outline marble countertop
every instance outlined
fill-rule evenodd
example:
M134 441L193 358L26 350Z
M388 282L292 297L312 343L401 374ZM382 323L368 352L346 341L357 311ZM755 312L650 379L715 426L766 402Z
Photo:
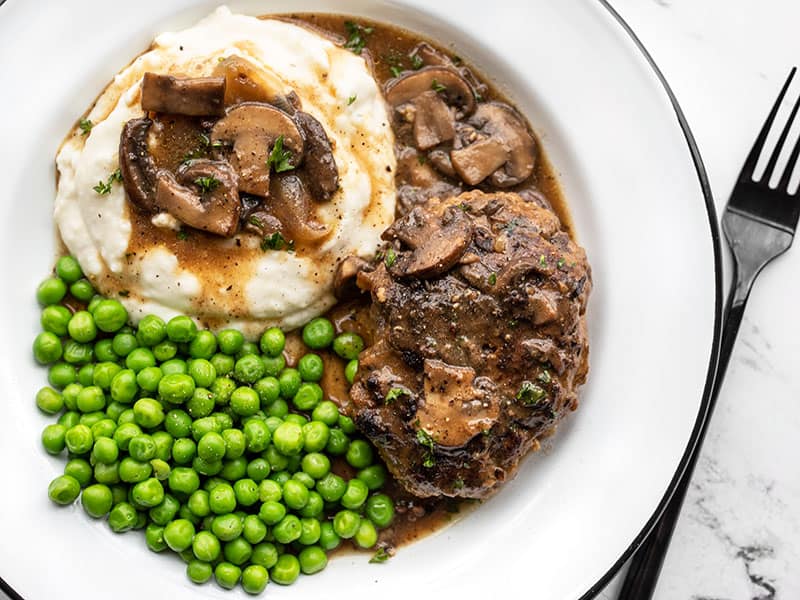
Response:
M656 592L656 600L763 600L800 598L800 472L797 461L797 434L800 430L800 314L797 309L800 292L800 250L794 249L775 261L762 274L751 296L719 401ZM708 172L718 211L723 209L745 157L791 67L800 64L800 4L790 0L610 0L650 52L674 90L696 138ZM615 600L622 581L619 576L597 599ZM725 248L726 282L730 276L730 261Z

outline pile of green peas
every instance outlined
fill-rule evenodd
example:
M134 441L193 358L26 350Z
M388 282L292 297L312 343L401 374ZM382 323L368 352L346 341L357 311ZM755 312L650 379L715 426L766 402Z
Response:
M64 474L53 479L47 491L52 502L66 506L78 500L89 517L106 519L114 533L143 529L147 546L154 552L172 551L182 556L189 580L201 584L213 578L226 590L240 584L247 593L259 594L271 580L284 586L327 567L327 554L348 539L358 549L375 547L379 530L391 524L395 513L393 499L381 492L388 475L371 445L359 436L352 420L341 413L320 387L325 361L312 351L302 355L295 368L286 365L284 332L274 327L264 332L258 343L248 342L239 330L201 331L190 317L178 315L166 322L154 314L143 318L136 329L128 326L128 314L121 302L96 295L73 257L59 258L55 275L38 286L42 330L32 345L35 360L49 367L48 384L35 395L38 409L59 419L45 427L40 440L47 453L67 457ZM331 321L316 317L302 329L302 340L310 350L331 349L346 362L345 377L352 383L364 341L354 333L336 334ZM355 475L349 479L334 472L332 466L345 460ZM83 302L85 310L70 309Z

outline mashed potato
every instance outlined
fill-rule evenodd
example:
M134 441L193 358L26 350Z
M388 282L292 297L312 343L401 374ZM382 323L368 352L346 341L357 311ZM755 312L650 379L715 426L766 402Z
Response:
M271 324L294 329L332 306L335 301L330 289L337 263L348 255L371 256L376 250L381 232L393 221L395 208L393 133L380 89L363 58L302 27L288 22L237 15L222 7L190 29L158 35L151 49L116 76L87 116L94 124L88 136L76 131L65 142L57 157L59 180L54 214L62 239L97 288L106 295L118 295L136 321L149 312L168 318L180 312L194 316L202 325L217 328L235 325L252 337ZM201 77L210 75L223 58L239 55L259 68L276 93L296 92L305 110L322 123L332 144L341 184L331 201L317 205L316 218L332 230L323 243L309 252L263 251L252 234L215 240L217 256L192 251L192 237L172 243L144 243L137 239L132 210L121 183L112 182L110 193L100 195L93 188L117 169L120 134L126 121L142 116L140 84L145 72ZM175 219L163 214L153 219L153 226L177 238Z

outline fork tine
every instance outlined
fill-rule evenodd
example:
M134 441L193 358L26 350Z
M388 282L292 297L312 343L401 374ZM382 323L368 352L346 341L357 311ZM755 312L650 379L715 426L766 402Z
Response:
M788 161L780 180L777 189L788 193L788 186L797 162L800 157L800 137L798 137L789 157ZM800 96L794 108L793 115L798 109L798 105L800 105Z
M800 106L800 96L796 101L783 129L777 141L769 160L761 181L768 182L772 176L779 157L794 121L796 115Z
M793 67L760 132L755 142L748 155L740 174L740 181L752 180L754 171L765 142L777 113L792 80L797 70L797 67Z

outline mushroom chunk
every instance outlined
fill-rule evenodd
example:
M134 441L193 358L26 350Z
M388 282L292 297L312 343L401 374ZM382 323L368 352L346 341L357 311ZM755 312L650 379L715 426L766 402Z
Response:
M403 252L390 267L393 274L406 277L429 278L438 276L447 271L459 261L472 239L473 228L471 220L459 209L450 207L434 211L424 211L419 206L404 217L396 221L382 236L384 240L398 240L410 248L411 252Z
M239 191L260 196L268 196L270 192L270 155L277 140L281 139L286 164L282 167L276 164L276 168L294 169L301 162L304 150L304 141L303 136L297 125L287 114L268 104L253 102L246 102L230 108L225 116L216 123L211 131L210 139L215 149L216 158L227 158L239 176Z
M224 114L224 102L226 83L225 78L221 77L197 78L185 78L146 72L142 81L141 102L143 110L148 111L195 116L220 116Z
M492 102L480 104L476 111L468 120L469 127L463 128L456 140L455 148L450 153L453 167L467 185L476 185L489 177L493 185L503 188L521 183L532 174L535 161L535 143L523 119L516 111L506 104Z
M436 146L443 142L452 140L455 136L455 121L452 113L438 93L431 89L419 95L414 101L415 109L413 131L416 147L421 150L427 150Z
M338 188L338 169L333 155L330 141L321 123L311 115L305 112L297 111L294 116L295 121L305 136L306 146L304 167L308 175L307 180L312 196L317 200L328 201Z
M225 237L231 237L238 229L241 205L237 188L239 178L228 163L203 159L191 161L180 167L175 175L163 169L158 174L155 197L158 206L189 226Z
M282 224L286 233L294 242L304 244L317 243L329 234L329 228L313 219L311 212L311 199L301 179L296 174L286 173L274 177L270 184L270 193L269 210Z
M394 108L414 100L423 93L431 90L442 95L447 104L458 107L460 113L457 117L471 114L475 108L475 97L469 84L455 71L449 68L440 66L430 66L410 73L389 83L384 91L388 103Z
M356 279L359 272L369 268L369 263L360 257L354 256L349 256L341 262L338 266L334 276L333 287L333 294L339 300L348 300L358 297L362 292L358 287L356 283Z
M156 206L154 202L156 178L157 174L155 164L148 148L147 139L150 128L154 122L147 118L129 120L123 128L120 139L119 154L120 170L125 190L132 203L138 208L147 212L152 212L156 210Z

